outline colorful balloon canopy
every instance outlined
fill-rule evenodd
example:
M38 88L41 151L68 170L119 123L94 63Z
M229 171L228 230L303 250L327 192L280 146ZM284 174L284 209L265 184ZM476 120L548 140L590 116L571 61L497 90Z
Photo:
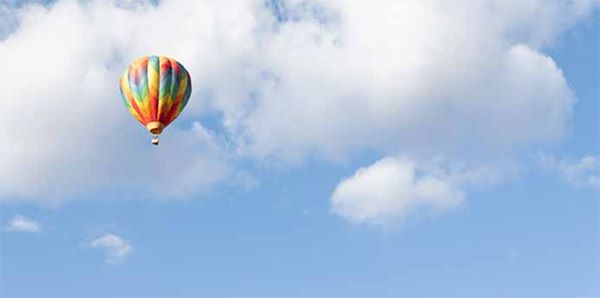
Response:
M180 63L173 59L161 56L147 56L135 60L124 72L120 79L120 88L123 101L131 114L154 135L152 144L158 144L158 136L164 128L177 118L187 104L191 94L191 79L189 73Z

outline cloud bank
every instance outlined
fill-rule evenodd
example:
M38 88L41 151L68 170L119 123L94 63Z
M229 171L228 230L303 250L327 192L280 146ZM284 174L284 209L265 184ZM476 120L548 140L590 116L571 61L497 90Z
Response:
M156 4L142 1L62 0L47 6L36 4L2 8L4 30L4 39L0 43L0 78L3 83L2 135L7 146L0 146L0 199L64 200L101 193L113 196L171 198L203 195L216 185L230 183L248 175L240 169L240 161L301 163L309 157L330 161L347 160L367 149L389 157L401 153L423 161L438 156L484 164L492 159L509 157L519 150L559 141L568 127L575 98L559 66L541 51L595 8L595 2L585 1L439 1L240 1L161 1ZM146 54L164 54L180 60L191 73L195 89L189 105L177 123L166 130L160 150L147 146L147 135L122 107L117 88L118 76L130 60ZM399 165L405 172L402 177L410 177L410 166ZM410 188L422 182L415 177Z
M0 147L0 199L37 199L47 201L56 201L87 196L92 193L121 197L154 197L161 198L184 197L206 192L215 184L236 179L238 171L231 167L226 151L212 133L193 119L180 127L167 128L160 150L147 146L147 133L124 112L117 86L118 76L131 58L143 55L134 45L144 48L144 52L162 52L180 56L170 51L150 47L146 48L130 38L142 34L132 27L145 22L150 25L157 22L150 19L159 11L147 4L128 9L107 1L59 1L48 7L38 5L24 6L15 12L19 20L19 28L0 44L0 61L3 66L0 75L4 83L3 109L0 114L7 122L0 130L7 145ZM175 48L175 41L163 41Z
M412 154L427 155L443 153L461 157L503 153L534 144L542 144L559 140L569 120L574 99L561 71L552 59L539 52L537 45L564 28L556 28L559 19L580 16L580 4L567 5L533 1L518 5L509 1L480 2L458 1L449 4L433 1L378 1L374 3L335 1L320 4L328 9L314 16L313 7L300 2L287 10L291 17L277 26L277 33L269 35L260 46L265 55L261 63L268 71L267 86L260 88L258 95L233 105L217 96L216 104L231 121L229 126L242 148L253 156L298 159L313 155L336 158L361 149L372 149L394 154L399 150ZM557 22L545 31L535 25L538 12L547 12ZM516 34L514 26L521 30L544 31L538 33ZM559 5L564 14L553 12ZM523 15L523 8L531 13Z

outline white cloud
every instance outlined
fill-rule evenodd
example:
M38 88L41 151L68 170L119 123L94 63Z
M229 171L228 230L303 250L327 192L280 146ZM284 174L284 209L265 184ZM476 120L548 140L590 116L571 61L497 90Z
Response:
M86 196L94 192L109 193L113 196L169 198L191 196L204 193L217 183L233 181L239 171L232 167L227 151L214 136L197 122L167 128L159 149L148 145L148 133L128 115L121 101L117 85L119 74L130 60L145 53L162 53L179 58L187 65L193 66L197 51L188 47L181 47L194 53L191 57L177 50L182 39L197 43L192 36L182 37L190 31L172 30L171 26L158 26L158 23L177 23L185 28L193 25L181 24L173 14L159 18L156 14L162 11L149 6L133 10L122 9L108 1L59 1L50 7L27 6L19 10L20 24L19 29L0 44L0 78L4 83L3 107L0 116L7 121L0 129L4 141L11 146L0 146L0 199L38 199L46 201L55 201ZM181 122L189 123L192 119L193 111L185 111ZM201 96L194 96L192 104L200 104ZM184 11L181 6L174 11Z
M331 197L333 210L340 215L354 222L382 225L398 221L413 215L418 211L423 211L430 214L436 214L458 208L464 201L464 192L460 185L448 173L423 169L418 168L414 160L404 158L385 158L368 167L358 169L353 176L343 179L337 186Z
M16 215L9 223L5 231L12 232L37 233L41 229L40 225L37 221L29 219L21 215Z
M89 242L88 246L92 248L98 248L104 250L106 256L105 261L110 264L113 264L121 262L128 256L133 252L133 248L129 242L124 240L118 236L109 233L101 237L95 239Z
M491 156L511 154L515 149L559 140L570 119L574 97L558 65L541 51L541 46L549 44L593 8L587 1L452 1L373 1L278 1L279 13L276 17L263 1L162 1L156 6L143 1L61 0L48 7L29 5L18 8L4 7L0 15L10 15L9 26L19 26L0 42L0 79L3 83L0 135L9 146L0 146L0 198L57 200L84 197L94 192L133 197L187 197L202 194L216 185L245 175L235 168L237 159L299 161L309 156L340 160L366 149L389 154L404 153L425 158L440 154L456 159L485 160ZM116 83L123 66L138 56L155 53L175 57L185 65L193 76L194 94L180 121L166 130L160 149L148 147L144 131L128 114L120 100ZM207 114L222 115L223 130L213 132L194 122Z
M599 189L600 187L600 156L585 156L575 160L566 158L562 158L541 152L538 152L537 158L544 169L554 172L563 180L574 187L589 187Z
M566 28L561 24L571 23L585 11L580 5L537 1L520 2L500 1L454 1L450 4L443 1L379 1L373 2L349 1L318 2L331 14L321 13L323 21L315 21L310 13L299 14L294 20L279 25L277 33L267 36L261 46L264 55L260 63L269 74L253 99L243 98L236 105L218 96L214 102L225 113L228 126L237 137L243 150L253 156L300 160L309 154L337 158L367 148L394 154L399 150L415 155L445 154L471 158L509 152L521 147L559 140L570 118L574 98L561 71L552 59L539 51L537 45ZM548 23L546 28L535 25L541 15ZM303 1L292 12L307 6Z

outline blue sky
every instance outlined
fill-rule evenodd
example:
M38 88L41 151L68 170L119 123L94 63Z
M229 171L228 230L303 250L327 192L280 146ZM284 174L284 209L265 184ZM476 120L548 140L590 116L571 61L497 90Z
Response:
M131 31L101 30L111 15L119 25L127 24L121 14L146 20L186 5L164 4L118 8L111 1L94 1L83 11L78 2L60 1L45 9L4 6L2 12L20 21L1 32L10 32L0 44L1 63L8 64L26 47L45 45L57 65L23 60L19 65L26 70L60 66L80 75L82 88L63 86L64 93L46 90L43 74L31 76L31 94L16 82L7 95L31 129L5 128L4 159L0 159L0 208L0 297L188 297L211 296L264 297L600 297L600 241L598 180L600 71L600 14L596 4L574 8L543 1L531 7L515 5L521 14L498 16L510 6L491 12L468 3L444 15L457 25L440 34L434 30L424 37L400 29L378 36L378 21L369 27L353 18L360 7L347 7L334 1L281 2L290 18L264 16L273 5L238 5L222 15L219 4L204 4L179 12L178 17L203 16L203 8L217 15L212 26L190 23L190 29L170 42L185 38L178 46L157 47L128 35ZM181 58L194 79L194 105L166 132L158 149L150 147L148 135L125 113L113 80L128 62L144 51L164 51ZM479 75L504 80L491 58L514 55L520 60L505 71L518 80L507 85L478 79ZM77 116L90 111L110 112L111 135ZM28 143L33 130L51 125L64 129L38 143ZM89 98L89 106L65 111L72 91ZM407 52L380 50L382 41L392 40L400 35ZM486 18L506 31L464 29ZM425 95L396 86L414 83L412 74L424 82ZM443 16L408 5L405 10L420 13L445 25ZM61 49L56 40L42 41L44 34L76 40ZM41 97L27 101L14 94L47 95L43 101L53 107L37 108ZM416 121L395 121L415 105ZM411 19L392 8L390 16L419 24L425 19ZM431 47L444 42L449 65ZM429 67L392 67L401 62L407 65L433 65L442 69L434 76ZM51 76L54 85L73 80L71 74ZM303 65L322 65L328 66L303 73ZM365 18L383 11L363 7ZM12 72L0 70L0 77L7 83ZM98 46L85 47L87 33ZM59 62L78 60L77 69ZM365 54L362 60L343 60L356 54ZM476 86L474 91L459 89L462 84ZM470 21L463 24L460 15L466 11ZM363 39L370 29L377 38ZM215 47L202 44L215 37ZM165 176L144 173L165 170ZM571 107L571 120L562 120ZM319 102L302 101L313 95ZM85 129L72 128L78 120ZM586 156L589 164L578 171ZM80 29L68 27L82 21Z

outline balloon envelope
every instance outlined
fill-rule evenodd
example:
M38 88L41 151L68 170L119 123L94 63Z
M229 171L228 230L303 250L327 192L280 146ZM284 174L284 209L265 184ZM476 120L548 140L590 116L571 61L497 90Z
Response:
M191 79L189 73L180 63L173 59L161 56L145 56L134 61L124 72L120 79L120 88L123 101L131 114L153 134L157 135L161 133L164 128L177 118L186 105L191 94Z

